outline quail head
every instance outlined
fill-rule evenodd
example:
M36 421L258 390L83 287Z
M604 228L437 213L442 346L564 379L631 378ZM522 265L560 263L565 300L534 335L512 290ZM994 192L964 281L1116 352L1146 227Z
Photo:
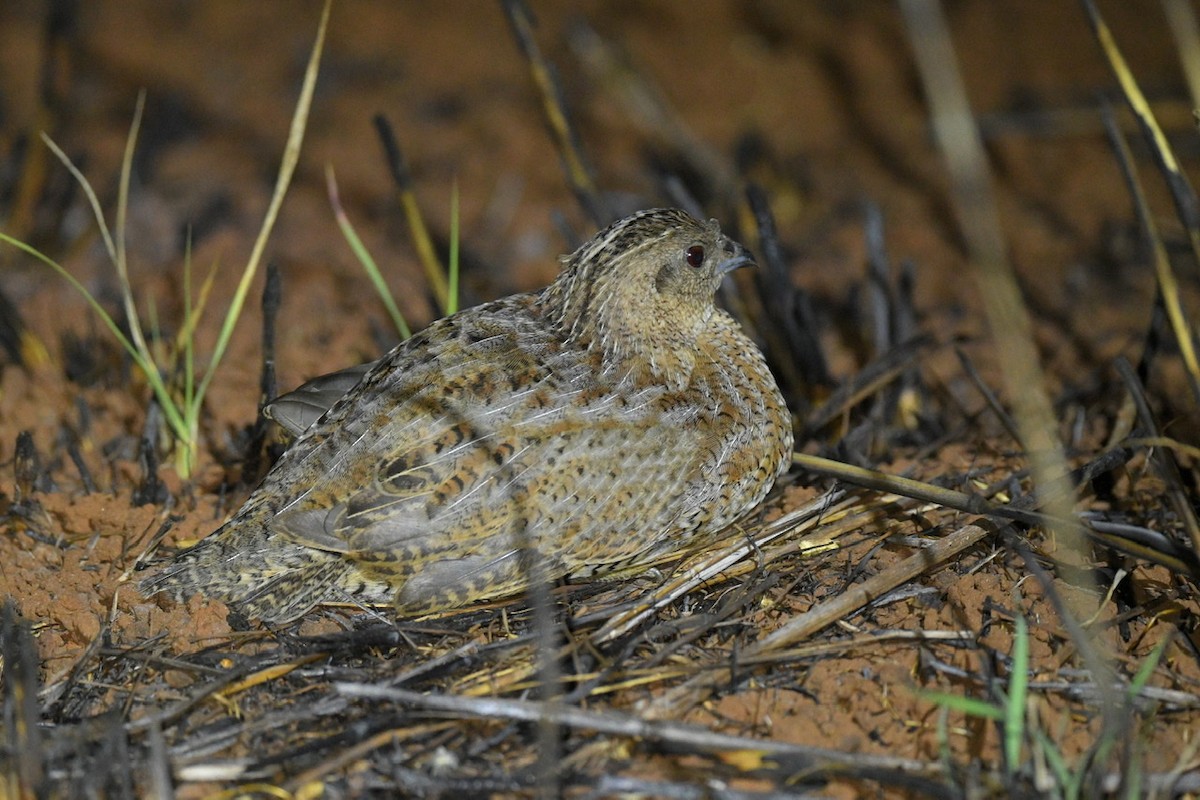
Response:
M233 518L142 584L145 592L204 593L264 621L289 622L323 602L390 603L402 615L425 613L519 592L527 587L525 547L540 559L541 573L557 580L633 573L713 536L761 501L788 464L793 440L789 412L761 353L730 316L714 306L714 294L727 272L752 262L745 248L722 235L715 221L702 222L677 209L638 212L609 226L565 259L560 276L544 290L485 303L434 323L358 373L339 372L330 408L330 392L310 387L277 402L273 410L299 436Z

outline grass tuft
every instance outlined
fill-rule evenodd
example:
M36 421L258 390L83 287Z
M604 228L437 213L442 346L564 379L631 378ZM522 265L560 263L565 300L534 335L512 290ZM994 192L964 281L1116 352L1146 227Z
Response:
M223 321L209 362L196 384L194 333L214 278L215 267L204 282L198 304L192 305L190 238L184 264L184 295L185 321L179 338L167 357L157 356L148 344L142 330L137 303L128 275L126 228L132 161L145 103L145 93L140 93L125 148L120 173L115 227L110 227L91 183L52 138L43 133L42 138L79 184L88 200L120 284L124 312L131 332L127 338L111 315L86 288L61 264L32 246L0 231L0 240L50 266L84 297L91 307L146 377L173 438L176 470L185 478L190 477L199 459L199 419L208 388L227 349L296 167L309 115L329 17L331 0L324 5L315 43L311 51L300 96L294 112L285 149L268 210ZM182 384L174 378L179 357L184 361Z

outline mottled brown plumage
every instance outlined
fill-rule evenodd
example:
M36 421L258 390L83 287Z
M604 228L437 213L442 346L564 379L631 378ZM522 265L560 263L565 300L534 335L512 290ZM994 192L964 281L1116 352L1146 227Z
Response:
M653 210L620 220L566 258L562 274L542 292L511 296L440 320L388 353L296 440L233 519L142 585L146 591L200 592L227 602L253 617L278 622L294 619L323 601L391 602L400 614L428 612L518 592L526 586L521 547L533 547L551 578L578 578L637 569L716 532L761 501L788 463L792 442L789 413L761 354L732 318L712 303L723 274L750 261L743 248L722 235L715 222L701 223L679 210ZM310 387L280 401L275 414L298 430L329 401ZM358 376L341 374L343 387Z

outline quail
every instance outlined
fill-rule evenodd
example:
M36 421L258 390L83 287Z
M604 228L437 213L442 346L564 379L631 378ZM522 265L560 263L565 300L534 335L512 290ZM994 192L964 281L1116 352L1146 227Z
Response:
M618 220L564 259L560 275L545 289L486 303L437 321L368 367L336 374L335 401L304 389L276 404L275 415L300 434L233 518L141 585L144 592L203 593L265 622L291 622L322 602L390 603L401 616L446 610L527 589L527 551L537 555L543 577L575 580L634 573L713 536L761 501L788 466L793 440L789 411L760 351L730 315L714 306L714 294L726 273L753 262L745 248L723 235L715 221L701 222L681 210L656 208Z

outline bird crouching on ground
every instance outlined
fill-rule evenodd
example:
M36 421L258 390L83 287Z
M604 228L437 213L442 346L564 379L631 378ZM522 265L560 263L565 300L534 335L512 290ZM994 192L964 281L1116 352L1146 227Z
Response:
M642 211L609 226L566 258L559 278L541 292L509 296L437 321L381 358L292 444L233 518L141 584L144 592L197 593L221 600L248 616L275 623L291 621L323 602L391 603L401 616L431 612L516 593L528 587L522 549L531 548L549 579L632 574L721 530L760 502L789 463L793 439L789 411L760 351L713 298L724 275L753 261L742 246L722 235L716 221L702 222L677 209Z

